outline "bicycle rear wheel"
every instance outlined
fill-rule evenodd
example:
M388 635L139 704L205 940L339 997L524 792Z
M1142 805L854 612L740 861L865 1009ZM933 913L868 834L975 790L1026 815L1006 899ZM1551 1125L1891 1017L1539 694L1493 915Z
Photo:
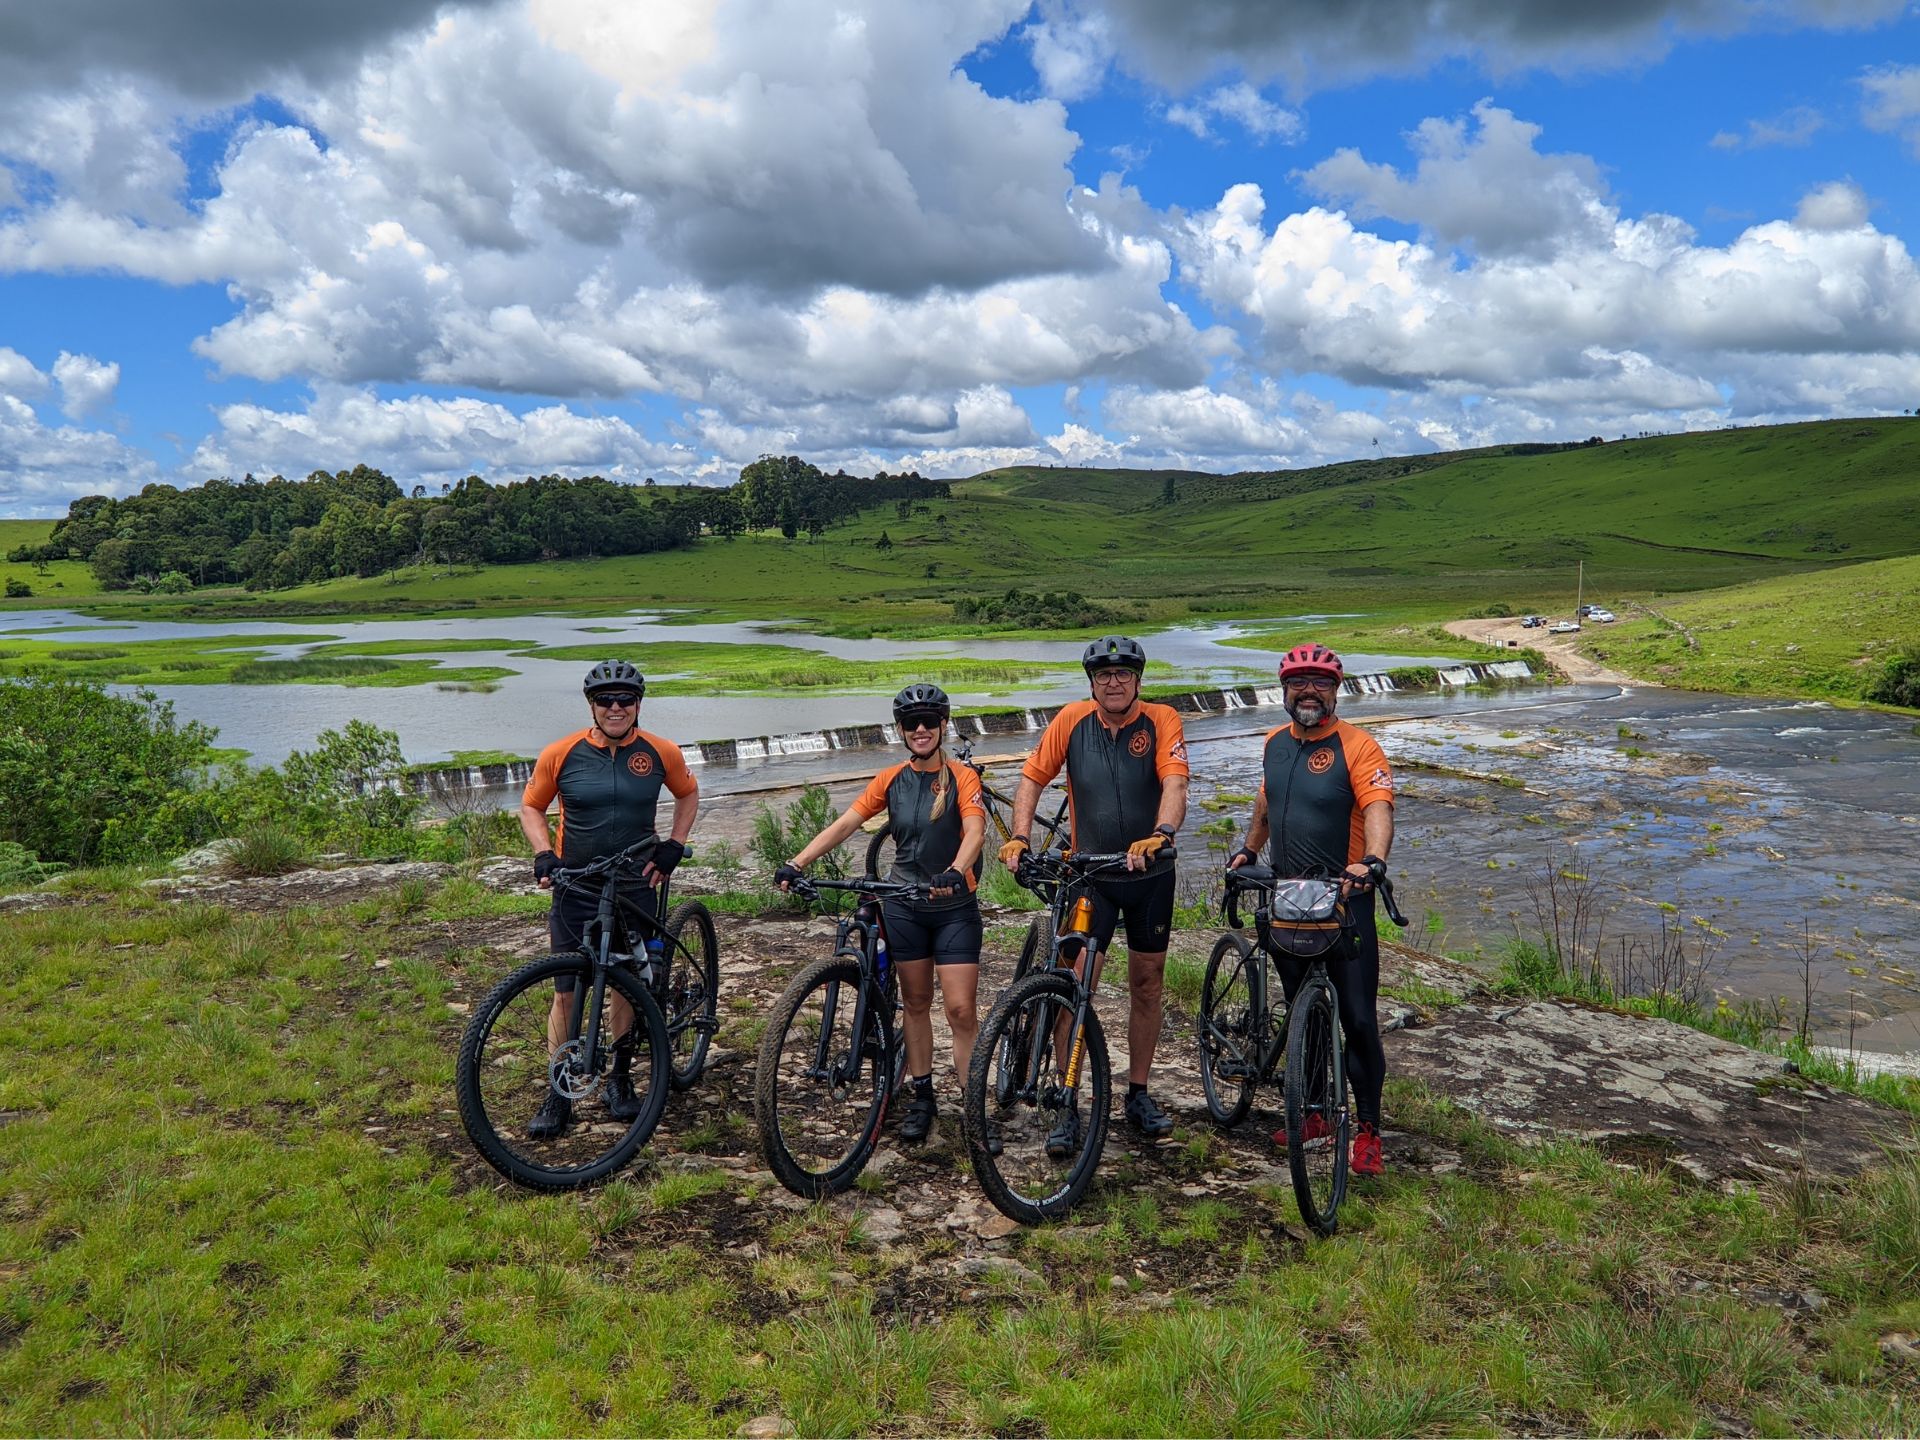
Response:
M993 1096L996 1104L1007 1106L1015 1091L1023 1084L1027 1056L1024 1017L1015 1020L994 1048ZM1028 927L1009 988L1050 960L1053 943L1053 920L1050 912L1035 918Z
M969 1159L986 1196L1004 1215L1028 1225L1063 1216L1087 1191L1100 1159L1107 1129L1111 1082L1107 1051L1097 1016L1089 1009L1073 1091L1055 1041L1056 1026L1073 1014L1076 988L1071 978L1055 971L1029 975L1003 994L983 1026L970 1065L964 1104ZM1022 1057L1019 1082L1004 1102L997 1095L995 1054L1007 1039L1017 1039ZM1069 1106L1079 1120L1069 1128Z
M662 926L667 970L664 980L662 1006L670 1050L672 1089L685 1090L697 1082L703 1071L711 1039L717 1027L718 969L717 938L712 915L699 900L686 900L675 906Z
M880 878L889 877L893 866L896 844L892 825L890 821L873 833L866 850L864 876Z
M1343 1049L1334 991L1322 973L1310 977L1295 998L1288 1029L1284 1109L1287 1129L1289 1170L1302 1219L1321 1236L1333 1235L1337 1227L1337 1212L1347 1188L1351 1121Z
M542 1190L564 1190L596 1183L623 1167L658 1125L668 1092L667 1037L658 1005L638 977L621 967L607 971L608 1007L615 992L632 1007L637 1023L619 1046L603 1035L596 1048L588 1045L589 1016L581 1020L581 1038L549 1053L548 1022L557 977L573 976L575 1004L590 1003L594 967L585 956L555 955L523 965L494 988L472 1015L456 1062L456 1091L463 1124L470 1139L491 1165L517 1183ZM607 1108L607 1082L617 1066L624 1063L641 1110L631 1120L615 1120ZM535 1138L530 1124L553 1092L567 1096L572 1112L557 1134ZM589 1070L585 1058L590 1047L599 1050L596 1064Z
M754 1108L764 1156L772 1173L791 1191L812 1200L850 1187L875 1149L892 1089L894 1045L886 1006L870 1006L865 1041L855 1054L853 1024L862 981L860 966L854 958L838 956L822 959L802 972L780 998L761 1041L755 1080Z
M1196 1030L1203 1092L1210 1114L1217 1124L1230 1128L1248 1115L1259 1075L1266 1034L1266 991L1264 966L1253 946L1237 934L1223 934L1214 947L1206 969Z

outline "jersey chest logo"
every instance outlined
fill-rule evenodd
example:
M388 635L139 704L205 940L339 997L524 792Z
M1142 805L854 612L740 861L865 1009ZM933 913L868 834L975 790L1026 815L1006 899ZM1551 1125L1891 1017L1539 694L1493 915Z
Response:
M644 777L652 773L654 766L653 756L645 751L638 751L628 758L627 766L631 773L639 777Z
M1307 767L1311 773L1318 775L1326 772L1332 767L1335 757L1333 748L1329 746L1313 750L1307 758Z
M1137 731L1129 740L1127 748L1130 754L1136 758L1144 758L1149 752L1152 747L1152 738L1146 730Z

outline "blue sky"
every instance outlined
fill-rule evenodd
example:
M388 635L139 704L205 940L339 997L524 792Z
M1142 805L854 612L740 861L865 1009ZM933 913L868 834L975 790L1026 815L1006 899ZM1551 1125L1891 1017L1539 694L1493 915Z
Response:
M352 0L311 13L187 0L131 18L105 0L0 15L0 515L60 514L76 495L374 463L406 483L551 472L724 482L761 452L798 453L823 465L961 475L1004 463L1166 465L1223 470L1310 465L1359 453L1908 411L1920 405L1920 185L1920 12L1903 0L1687 0L1592 10L1534 0L1363 0L1328 8L1245 0L766 1L494 0L468 5Z

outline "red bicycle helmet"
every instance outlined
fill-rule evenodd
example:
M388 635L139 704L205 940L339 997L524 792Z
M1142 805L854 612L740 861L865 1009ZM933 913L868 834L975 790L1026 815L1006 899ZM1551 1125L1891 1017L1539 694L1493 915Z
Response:
M1283 681L1293 676L1308 674L1331 675L1337 682L1344 679L1344 670L1340 658L1335 652L1316 642L1306 642L1295 647L1284 655L1278 668L1278 676Z

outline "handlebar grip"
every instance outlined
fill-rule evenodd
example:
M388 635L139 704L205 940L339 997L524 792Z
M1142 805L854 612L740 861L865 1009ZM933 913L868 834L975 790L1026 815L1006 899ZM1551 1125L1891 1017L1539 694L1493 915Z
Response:
M1404 930L1408 924L1406 917L1401 913L1394 900L1393 885L1390 879L1383 877L1377 882L1376 887L1381 896L1383 906L1391 920Z

